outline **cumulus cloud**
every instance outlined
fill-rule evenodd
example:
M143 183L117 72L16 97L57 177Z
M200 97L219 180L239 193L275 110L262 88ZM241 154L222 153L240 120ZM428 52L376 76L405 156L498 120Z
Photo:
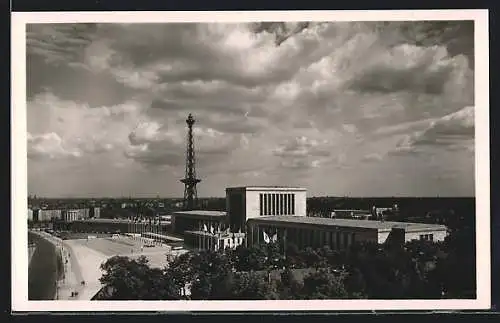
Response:
M91 108L85 104L61 99L52 94L43 92L36 96L33 100L28 102L28 128L34 136L50 133L56 134L58 139L52 136L51 141L55 142L60 141L73 152L77 151L79 155L101 153L122 147L127 140L127 136L130 130L138 121L141 115L140 106L135 102L129 102L109 107Z
M273 154L281 158L281 166L289 168L316 168L320 166L324 160L331 156L328 144L330 143L326 140L321 141L303 136L299 136L291 140L287 140L283 143L273 150Z
M355 74L350 81L349 87L356 90L364 92L386 92L409 91L420 93L435 94L441 94L444 90L444 86L449 79L454 67L455 61L448 56L445 47L419 47L411 45L399 45L386 52L368 66L363 68L363 70Z
M362 161L369 162L375 162L380 161L384 158L383 157L381 154L377 153L370 153L364 156L363 155Z
M57 133L52 132L44 134L36 135L31 135L29 132L27 137L28 149L28 158L35 159L55 159L69 157L80 157L82 152L75 150L67 149L63 143L63 141Z
M55 138L43 139L56 156L92 158L102 165L117 165L134 180L135 165L143 165L156 175L182 173L185 159L186 117L191 112L195 117L195 143L198 172L228 181L226 174L248 180L287 178L287 172L295 170L311 176L327 169L336 175L348 177L368 177L350 170L360 162L377 161L381 157L370 152L377 151L409 155L423 153L436 146L461 153L463 149L473 150L470 123L474 121L467 111L458 113L463 107L474 105L473 45L474 31L469 22L340 22L322 23L296 22L265 22L245 24L52 24L29 25L27 30L28 110L28 129L33 137L56 133L61 143ZM362 168L367 172L378 163L366 163ZM385 161L395 167L399 158ZM318 188L325 181L310 184Z
M186 137L187 129L179 128L170 128L155 122L143 122L136 127L129 135L129 144L125 151L125 156L149 167L164 166L180 166L185 163L186 145ZM196 156L200 165L209 164L216 161L221 158L230 154L232 150L240 146L241 142L239 138L232 137L211 128L206 128L196 127L193 132Z

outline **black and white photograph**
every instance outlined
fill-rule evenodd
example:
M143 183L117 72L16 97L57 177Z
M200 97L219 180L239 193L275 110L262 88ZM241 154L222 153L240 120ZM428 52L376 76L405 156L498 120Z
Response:
M13 134L13 230L13 303L23 310L178 310L431 309L489 308L490 288L488 74L487 10L437 11L328 12L300 16L300 12L200 14L148 13L63 13L13 14Z

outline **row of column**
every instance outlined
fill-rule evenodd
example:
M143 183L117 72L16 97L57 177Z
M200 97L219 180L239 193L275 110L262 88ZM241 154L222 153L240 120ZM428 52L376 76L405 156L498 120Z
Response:
M156 225L153 224L151 225L143 223L135 223L133 222L128 224L128 230L130 233L137 234L141 234L141 238L144 233L148 232L160 235L163 235L163 231L161 225L156 224ZM156 243L162 243L161 238L160 238L156 236L147 237L154 239ZM134 236L134 240L139 238Z
M259 193L260 213L261 216L270 215L295 215L295 194L289 193Z
M264 242L264 237L263 232L265 232L271 237L274 233L278 232L278 239L282 241L286 234L287 241L296 244L299 248L312 247L322 247L326 245L333 249L344 249L352 245L356 240L356 233L350 232L339 231L317 230L305 228L286 228L286 229L277 227L253 225L249 233L252 243L256 243L259 244Z
M218 249L219 245L218 244L218 238L211 235L199 234L197 234L198 244L198 248L202 250L214 250Z

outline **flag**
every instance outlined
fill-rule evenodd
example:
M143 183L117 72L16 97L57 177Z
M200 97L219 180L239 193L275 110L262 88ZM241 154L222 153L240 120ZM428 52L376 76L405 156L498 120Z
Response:
M208 231L208 229L206 225L207 224L203 224L203 231L206 232Z
M213 234L214 232L214 228L212 224L210 228L210 233Z
M270 242L270 238L269 237L265 231L263 231L263 238L265 242L265 243L269 243Z
M272 237L272 242L277 242L278 238L278 236L277 231Z
M243 232L241 230L241 226L238 231L238 233L239 233Z

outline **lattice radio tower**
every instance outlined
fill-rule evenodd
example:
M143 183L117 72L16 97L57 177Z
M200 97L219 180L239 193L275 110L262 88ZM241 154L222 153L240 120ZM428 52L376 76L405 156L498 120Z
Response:
M187 142L186 159L185 178L179 180L185 185L184 194L184 206L183 204L185 210L191 210L197 206L197 192L196 185L202 180L196 178L195 159L194 143L193 134L193 127L195 120L190 113L186 121L188 127Z

